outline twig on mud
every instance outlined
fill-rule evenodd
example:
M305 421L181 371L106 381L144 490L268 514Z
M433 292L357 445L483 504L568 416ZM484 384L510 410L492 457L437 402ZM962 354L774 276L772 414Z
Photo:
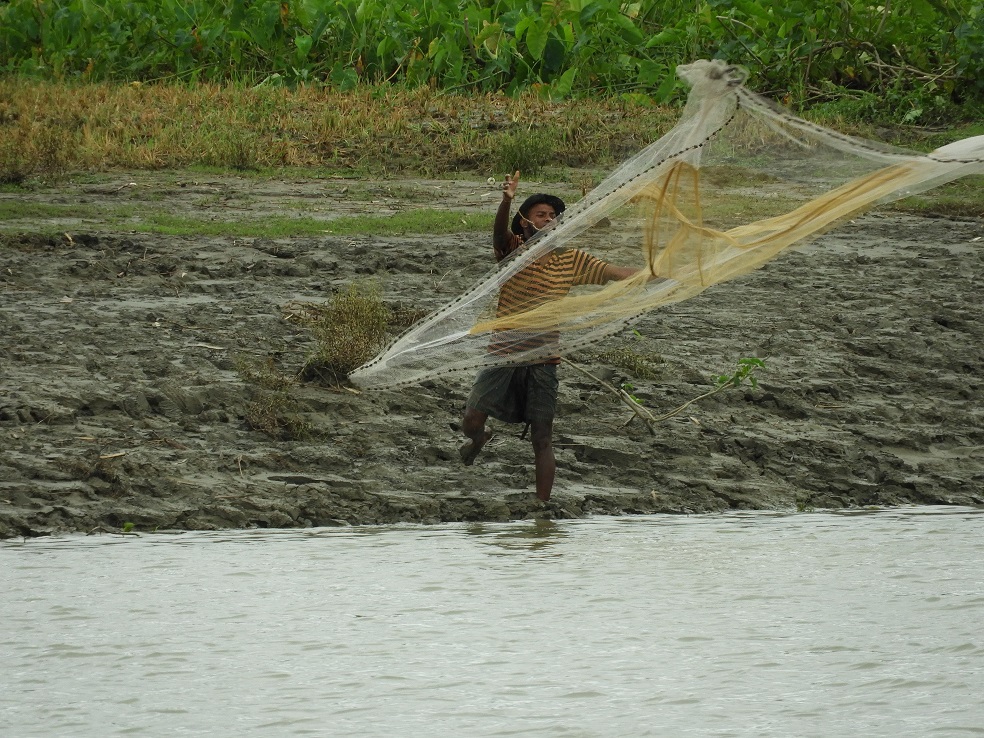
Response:
M723 375L718 377L718 382L715 388L696 397L684 403L668 413L654 418L654 422L658 422L672 418L678 415L691 405L703 399L710 397L730 388L737 387L747 379L753 387L757 387L757 380L754 375L755 369L765 368L765 360L757 358L743 357L738 360L736 371L731 375Z
M645 408L638 403L626 392L601 379L582 367L563 357L562 361L582 373L594 380L614 393L624 403L632 409L635 417L639 417L646 425L651 434L655 435L655 430L652 424L658 420Z
M155 437L147 442L152 443L156 443L158 442L179 450L186 450L188 447L176 441L162 436L154 430L149 431Z
M442 275L437 281L434 286L434 291L439 290L443 282L452 272L452 270L449 270Z

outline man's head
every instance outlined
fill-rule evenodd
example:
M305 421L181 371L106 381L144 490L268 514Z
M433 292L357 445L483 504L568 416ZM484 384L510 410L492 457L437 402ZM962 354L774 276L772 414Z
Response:
M514 234L528 238L534 235L551 221L560 215L565 209L565 203L558 197L551 195L541 193L530 196L521 204L517 213L512 220L511 229Z

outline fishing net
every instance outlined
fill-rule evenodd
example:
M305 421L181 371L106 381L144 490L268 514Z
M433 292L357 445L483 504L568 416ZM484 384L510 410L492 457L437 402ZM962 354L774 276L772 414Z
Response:
M692 89L681 119L672 130L625 162L579 202L500 263L475 286L412 327L376 357L349 375L352 381L365 388L395 387L484 366L537 362L590 345L622 329L647 311L692 297L708 287L754 270L779 254L871 206L905 197L969 174L984 172L984 136L961 140L926 155L846 135L799 119L745 88L743 70L719 61L697 61L676 70ZM498 303L502 287L551 255L572 249L583 250L613 265L638 268L635 276L603 285L574 287L566 296L503 315Z

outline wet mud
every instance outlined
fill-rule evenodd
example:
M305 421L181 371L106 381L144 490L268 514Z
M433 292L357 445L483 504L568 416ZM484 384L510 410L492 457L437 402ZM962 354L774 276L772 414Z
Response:
M313 348L313 338L292 312L303 302L319 303L354 280L377 279L387 300L422 311L434 308L484 275L491 261L487 235L378 237L334 236L276 239L162 236L86 230L84 222L72 224L68 236L39 236L50 224L0 237L0 537L89 532L411 523L759 509L783 510L927 504L984 505L984 328L979 313L984 297L984 222L872 212L751 274L709 290L696 299L653 313L604 348L659 356L653 378L643 378L592 353L570 358L615 385L630 382L633 394L658 415L706 392L744 356L765 358L756 388L747 384L700 401L648 431L610 391L568 367L562 368L560 408L555 426L558 472L553 501L542 505L533 494L532 451L519 426L492 425L495 436L472 467L461 464L456 431L471 377L429 382L402 390L366 392L302 381L280 394L256 382L243 367L270 365L287 375L296 374ZM303 433L257 428L257 412L279 400ZM490 207L479 196L448 199L453 207ZM479 192L480 182L447 184Z

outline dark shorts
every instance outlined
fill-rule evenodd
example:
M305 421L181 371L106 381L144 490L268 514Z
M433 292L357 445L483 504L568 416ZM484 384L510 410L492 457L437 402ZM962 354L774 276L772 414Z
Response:
M551 423L555 414L558 392L557 364L538 364L529 366L509 367L492 367L481 370L477 376L466 406L479 411L504 422L513 423Z

